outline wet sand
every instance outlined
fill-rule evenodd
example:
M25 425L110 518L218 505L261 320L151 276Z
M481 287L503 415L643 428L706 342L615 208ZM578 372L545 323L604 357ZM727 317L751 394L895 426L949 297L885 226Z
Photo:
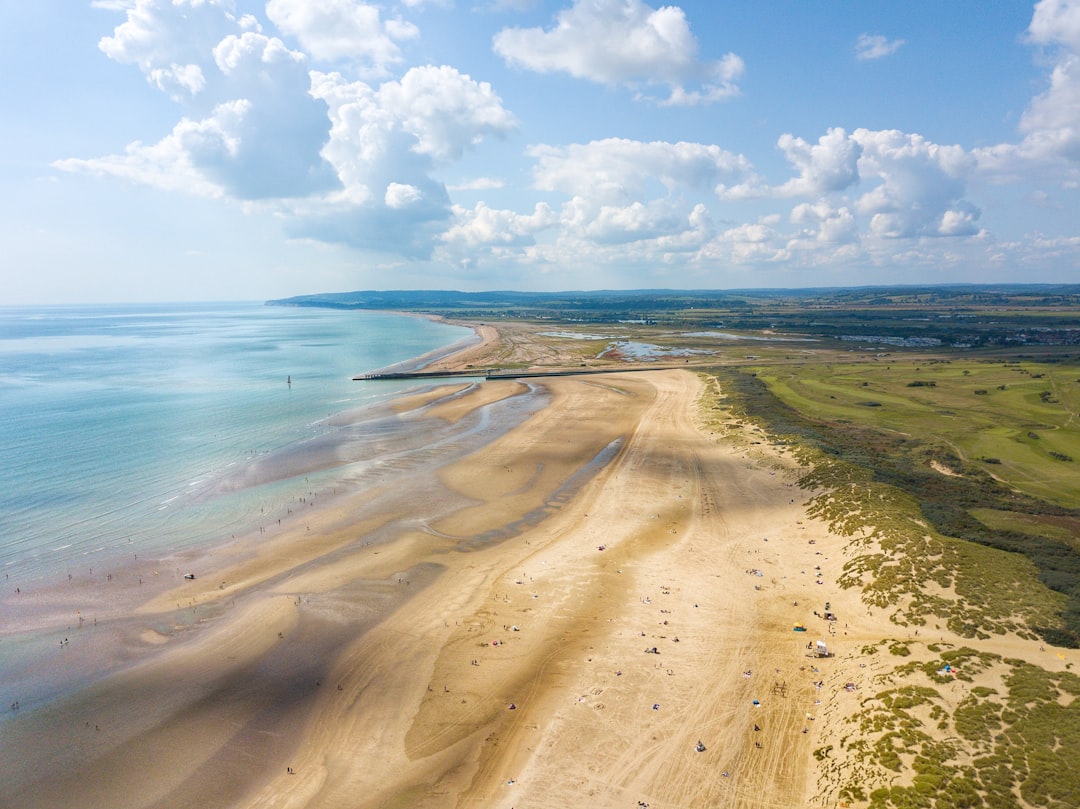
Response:
M853 676L855 639L888 635L886 618L866 616L855 594L836 587L845 541L806 516L793 462L734 427L722 435L708 428L698 409L703 380L689 371L672 371L450 386L399 399L393 409L428 441L370 467L278 526L172 567L153 592L102 603L96 640L80 642L88 671L108 660L107 675L66 697L12 711L2 725L0 805L22 807L305 807L806 806L820 793L812 751L826 721L857 709L838 683ZM844 618L848 641L812 615L827 601ZM818 661L805 645L826 638L839 657ZM176 576L185 569L198 571L193 582Z

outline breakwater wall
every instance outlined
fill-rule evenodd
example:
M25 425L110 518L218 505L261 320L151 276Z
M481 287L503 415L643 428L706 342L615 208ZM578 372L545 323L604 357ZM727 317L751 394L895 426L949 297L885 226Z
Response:
M677 366L660 366L652 365L645 367L624 367L553 369L485 369L429 371L374 372L353 377L353 381L386 380L415 380L469 378L492 379L512 379L635 372L658 370Z

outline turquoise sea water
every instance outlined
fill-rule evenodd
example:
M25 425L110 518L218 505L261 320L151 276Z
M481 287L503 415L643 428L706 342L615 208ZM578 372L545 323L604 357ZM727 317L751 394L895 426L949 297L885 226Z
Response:
M471 337L470 330L416 318L383 313L271 307L255 303L37 307L0 307L0 575L21 581L45 578L121 554L163 555L207 543L249 527L280 485L304 470L296 460L320 446L332 446L334 430L345 429L335 415L388 399L406 383L354 383L351 376L414 358Z

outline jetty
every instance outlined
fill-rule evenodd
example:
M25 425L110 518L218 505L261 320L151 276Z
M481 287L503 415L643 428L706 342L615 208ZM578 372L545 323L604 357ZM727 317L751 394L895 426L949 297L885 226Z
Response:
M686 366L649 365L632 367L621 366L613 367L554 368L544 369L477 369L430 371L397 371L375 372L354 376L352 381L389 380L416 380L465 378L491 380L496 379L513 379L638 372Z

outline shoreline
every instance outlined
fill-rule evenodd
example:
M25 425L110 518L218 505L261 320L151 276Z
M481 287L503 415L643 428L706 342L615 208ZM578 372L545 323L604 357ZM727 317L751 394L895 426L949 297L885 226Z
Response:
M148 592L157 592L180 584L183 573L188 571L190 560L257 540L271 524L295 515L297 504L314 505L309 500L317 494L325 501L337 492L333 481L325 491L312 493L306 477L331 475L336 468L356 462L361 457L342 458L342 447L354 439L339 432L335 437L320 434L280 448L266 455L253 456L240 471L220 471L215 490L203 492L198 498L205 499L221 492L266 485L281 485L291 489L276 505L281 514L270 514L244 530L221 537L210 544L159 553L146 552L140 555L121 548L100 548L87 564L68 563L66 584L59 569L45 576L33 574L22 578L5 574L5 589L0 598L0 634L53 627L56 631L79 630L79 615L86 621L97 611L99 617L106 617L114 603L125 613ZM405 390L384 401L329 415L326 422L336 428L377 427L378 423L394 417L397 401L435 388L435 383L418 382L416 388ZM474 329L473 335L390 367L404 366L420 368L429 363L451 361L454 355L473 350L494 339L494 332L482 333L482 327L464 323L452 324ZM448 323L444 318L404 312L390 313ZM110 595L103 594L103 584L115 584ZM138 582L139 590L121 588ZM67 604L80 604L78 608L67 610Z
M897 663L866 648L906 634L882 609L868 610L858 589L839 586L852 541L809 513L796 459L753 426L706 409L707 382L690 370L635 373L429 386L405 392L385 406L408 430L331 496L320 493L269 536L258 531L188 560L198 578L163 581L155 596L117 607L111 646L98 642L95 654L115 655L120 667L69 697L7 713L0 736L0 755L13 766L0 788L0 804L42 807L305 807L545 807L838 806L840 781L859 770L859 758L841 742L867 694L879 688ZM489 336L438 361L444 365L473 363L503 349ZM1036 644L1009 641L1017 656L1055 664ZM960 646L965 641L935 629L925 641ZM817 640L827 641L832 657L813 656ZM815 756L828 745L827 764Z
M434 365L463 371L466 366L465 358L485 351L498 341L498 333L496 329L486 324L480 324L447 318L443 316L411 312L380 310L371 310L408 317L418 318L472 329L474 334L449 345L397 363L360 373L364 375L394 373L412 373L422 371ZM361 377L357 376L354 381Z
M378 484L322 500L257 550L240 539L189 561L191 569L212 561L216 571L164 587L153 599L116 609L115 634L123 663L87 688L39 708L22 707L5 722L5 757L26 763L0 793L26 807L53 805L78 791L87 796L83 806L108 805L104 795L124 794L132 805L215 805L256 806L273 796L287 806L336 805L334 778L364 778L331 752L338 748L395 762L403 776L391 785L369 783L372 807L426 778L435 792L451 787L493 806L502 804L496 785L509 768L538 775L553 766L518 736L531 725L555 735L582 657L600 653L589 643L621 620L614 604L635 602L632 591L673 592L635 557L665 555L649 546L701 517L681 494L669 505L665 487L681 485L668 473L642 488L642 474L652 479L657 436L644 456L630 445L642 441L642 417L659 437L675 422L686 437L694 434L687 415L701 383L681 370L528 384L507 381L431 388L398 398L390 407L401 416L456 425L491 417L493 409L545 397L504 419L505 429L463 435L460 451L409 473L409 492ZM686 704L691 678L646 684L654 667L630 634L607 641L634 647L633 660L622 661L626 681ZM191 744L193 763L167 772L150 763L137 779L120 773L119 750L171 748ZM243 756L258 748L268 765L240 780L211 772L223 756ZM619 491L631 485L634 510L649 538L628 527ZM307 728L294 739L251 748L254 735L278 734L285 726ZM485 730L506 733L510 754L494 757L479 735ZM492 347L491 335L441 362L461 362ZM232 713L242 730L221 736L221 712ZM49 744L80 727L83 738L75 747ZM388 736L373 742L359 730L385 724ZM543 674L556 660L565 673L549 684ZM680 651L696 645L688 623ZM529 632L530 612L548 619ZM616 455L596 464L605 447L617 447ZM290 797L300 779L309 798ZM338 717L341 699L358 710ZM467 679L467 695L449 699ZM655 500L655 521L642 509ZM628 727L641 726L641 716L630 715ZM571 596L584 587L584 606ZM505 713L516 699L522 713ZM659 644L655 628L645 640ZM644 467L625 466L635 456ZM702 639L714 633L699 625Z

